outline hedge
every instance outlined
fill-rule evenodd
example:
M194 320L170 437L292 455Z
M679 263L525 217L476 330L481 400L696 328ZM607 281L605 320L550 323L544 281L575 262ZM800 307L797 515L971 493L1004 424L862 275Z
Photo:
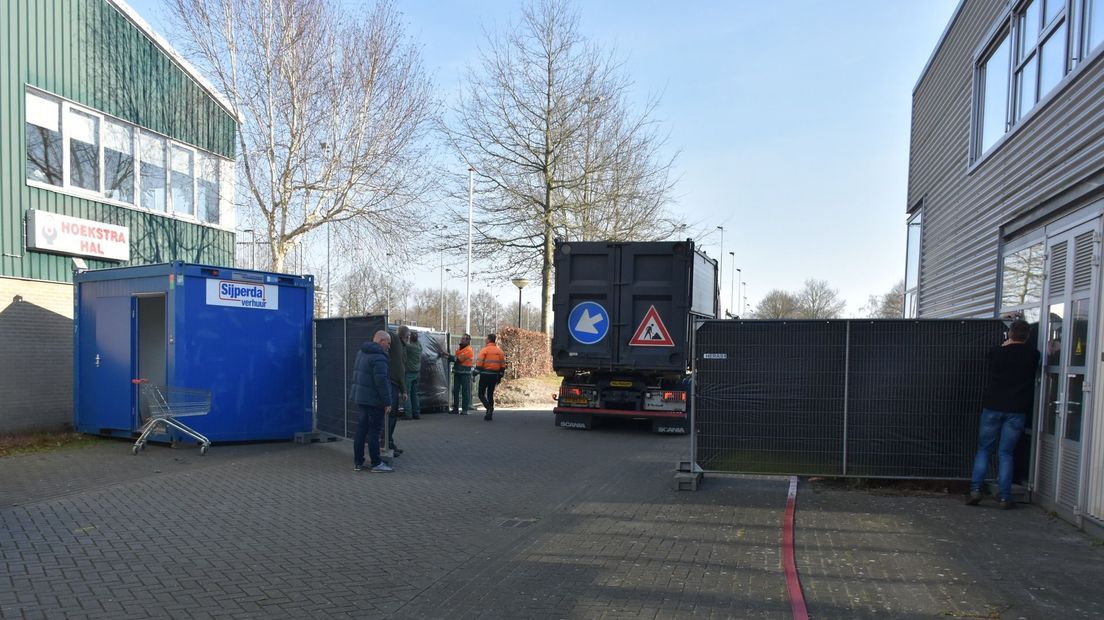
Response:
M552 372L552 368L549 337L542 332L525 330L514 327L503 326L497 334L498 343L502 349L507 359L506 379L516 379L524 377L535 377L548 375Z

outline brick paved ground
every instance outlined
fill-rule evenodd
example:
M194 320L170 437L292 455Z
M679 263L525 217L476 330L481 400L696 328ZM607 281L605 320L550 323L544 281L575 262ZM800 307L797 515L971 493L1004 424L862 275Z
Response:
M397 440L408 452L398 459L395 475L353 473L350 443L300 445L280 444L215 446L206 458L192 450L155 447L134 458L124 442L104 441L89 448L0 459L0 617L263 617L540 618L789 617L777 546L787 483L777 478L713 477L697 492L674 493L671 467L684 455L687 441L625 426L589 432L555 429L547 412L500 412L490 425L477 416L435 415L400 424ZM887 497L814 484L802 486L798 516L798 561L814 617L897 616L933 617L1007 609L1004 617L1100 616L1095 586L1104 576L1100 549L1074 530L1034 510L970 512L947 498ZM970 533L981 528L1031 545L983 545Z

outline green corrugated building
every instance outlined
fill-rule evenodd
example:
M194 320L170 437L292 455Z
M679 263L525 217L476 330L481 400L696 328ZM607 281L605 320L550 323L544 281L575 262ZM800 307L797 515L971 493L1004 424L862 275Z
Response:
M92 269L180 260L217 265L234 264L233 182L237 121L230 104L123 0L5 0L0 3L0 433L60 427L72 420L72 275L75 268Z

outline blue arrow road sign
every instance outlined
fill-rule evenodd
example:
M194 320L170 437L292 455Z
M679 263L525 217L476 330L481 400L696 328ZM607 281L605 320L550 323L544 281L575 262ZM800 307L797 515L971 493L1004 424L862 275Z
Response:
M609 330L609 315L603 306L596 302L590 301L584 301L575 306L568 317L568 329L571 336L580 343L588 345L598 343L605 337Z

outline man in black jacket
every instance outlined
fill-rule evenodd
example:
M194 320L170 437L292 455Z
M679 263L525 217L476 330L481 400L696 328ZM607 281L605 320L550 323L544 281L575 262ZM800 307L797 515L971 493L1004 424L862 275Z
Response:
M993 447L998 444L998 497L1001 510L1013 507L1011 492L1014 451L1025 425L1027 415L1032 412L1035 388L1035 380L1040 358L1039 352L1026 344L1030 331L1028 323L1018 318L1009 327L1007 340L1000 346L994 347L988 354L989 372L983 396L977 453L975 457L968 505L977 505L983 497L982 490Z
M365 342L355 358L350 400L361 408L361 415L354 438L354 471L361 471L364 467L364 446L366 438L372 438L369 442L370 471L377 473L388 473L394 470L382 461L380 452L380 437L385 415L391 411L392 394L388 352L391 347L391 337L386 331L380 330L374 336L372 342Z

